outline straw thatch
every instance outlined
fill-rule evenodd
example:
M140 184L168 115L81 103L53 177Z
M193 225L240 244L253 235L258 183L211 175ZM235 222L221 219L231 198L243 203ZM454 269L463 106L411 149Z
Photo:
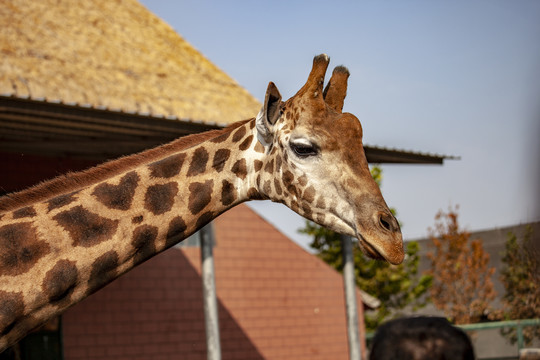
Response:
M256 115L260 105L256 99L191 46L170 27L135 0L104 0L82 1L50 0L31 1L25 0L5 0L0 7L0 93L22 97L43 98L70 103L78 103L110 108L226 124Z

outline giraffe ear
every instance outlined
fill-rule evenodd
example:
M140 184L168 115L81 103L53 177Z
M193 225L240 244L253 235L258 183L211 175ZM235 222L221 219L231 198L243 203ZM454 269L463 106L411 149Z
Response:
M276 123L280 116L281 96L276 86L273 82L270 82L267 89L263 105L256 119L256 125L258 133L258 137L261 142L265 146L272 143L273 131L273 125Z

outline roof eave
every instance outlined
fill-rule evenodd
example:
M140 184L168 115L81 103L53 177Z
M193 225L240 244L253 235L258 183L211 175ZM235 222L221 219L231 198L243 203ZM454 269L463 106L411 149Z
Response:
M225 125L205 121L179 118L175 116L166 116L101 107L95 107L89 104L65 103L61 101L42 98L19 97L11 94L0 94L0 151L33 153L42 155L83 157L104 160L136 152L166 143L178 137L224 127ZM459 158L450 156L429 154L365 145L365 151L368 162L379 164L443 164L443 160Z
M427 164L442 165L445 160L459 160L459 157L446 155L432 154L396 149L391 149L374 146L365 145L364 148L368 162L378 164L418 164L429 165Z

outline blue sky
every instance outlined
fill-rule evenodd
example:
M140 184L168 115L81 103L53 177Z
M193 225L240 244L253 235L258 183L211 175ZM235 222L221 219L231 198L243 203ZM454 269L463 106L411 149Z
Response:
M449 160L443 166L385 165L382 190L388 204L397 209L405 240L425 236L438 210L459 204L461 224L470 231L540 220L540 1L331 1L167 1L143 0L143 4L175 29L178 33L261 101L268 82L274 80L284 98L292 96L305 81L314 55L324 52L331 56L331 66L346 65L350 71L349 88L344 110L357 115L364 128L364 144L459 156L462 160ZM304 222L282 205L264 203L251 203L255 209L284 232L305 246L308 240L295 232Z

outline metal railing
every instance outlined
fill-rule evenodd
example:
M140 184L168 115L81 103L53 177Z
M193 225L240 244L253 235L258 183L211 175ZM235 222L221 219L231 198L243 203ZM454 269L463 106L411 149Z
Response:
M512 328L516 328L518 355L520 350L524 348L524 343L523 328L531 326L540 326L540 319L525 319L521 320L515 320L503 321L480 323L472 324L458 325L456 326L466 331L479 331L491 329ZM496 360L509 359L508 357L500 358L488 358L491 360ZM518 357L513 357L514 360Z

